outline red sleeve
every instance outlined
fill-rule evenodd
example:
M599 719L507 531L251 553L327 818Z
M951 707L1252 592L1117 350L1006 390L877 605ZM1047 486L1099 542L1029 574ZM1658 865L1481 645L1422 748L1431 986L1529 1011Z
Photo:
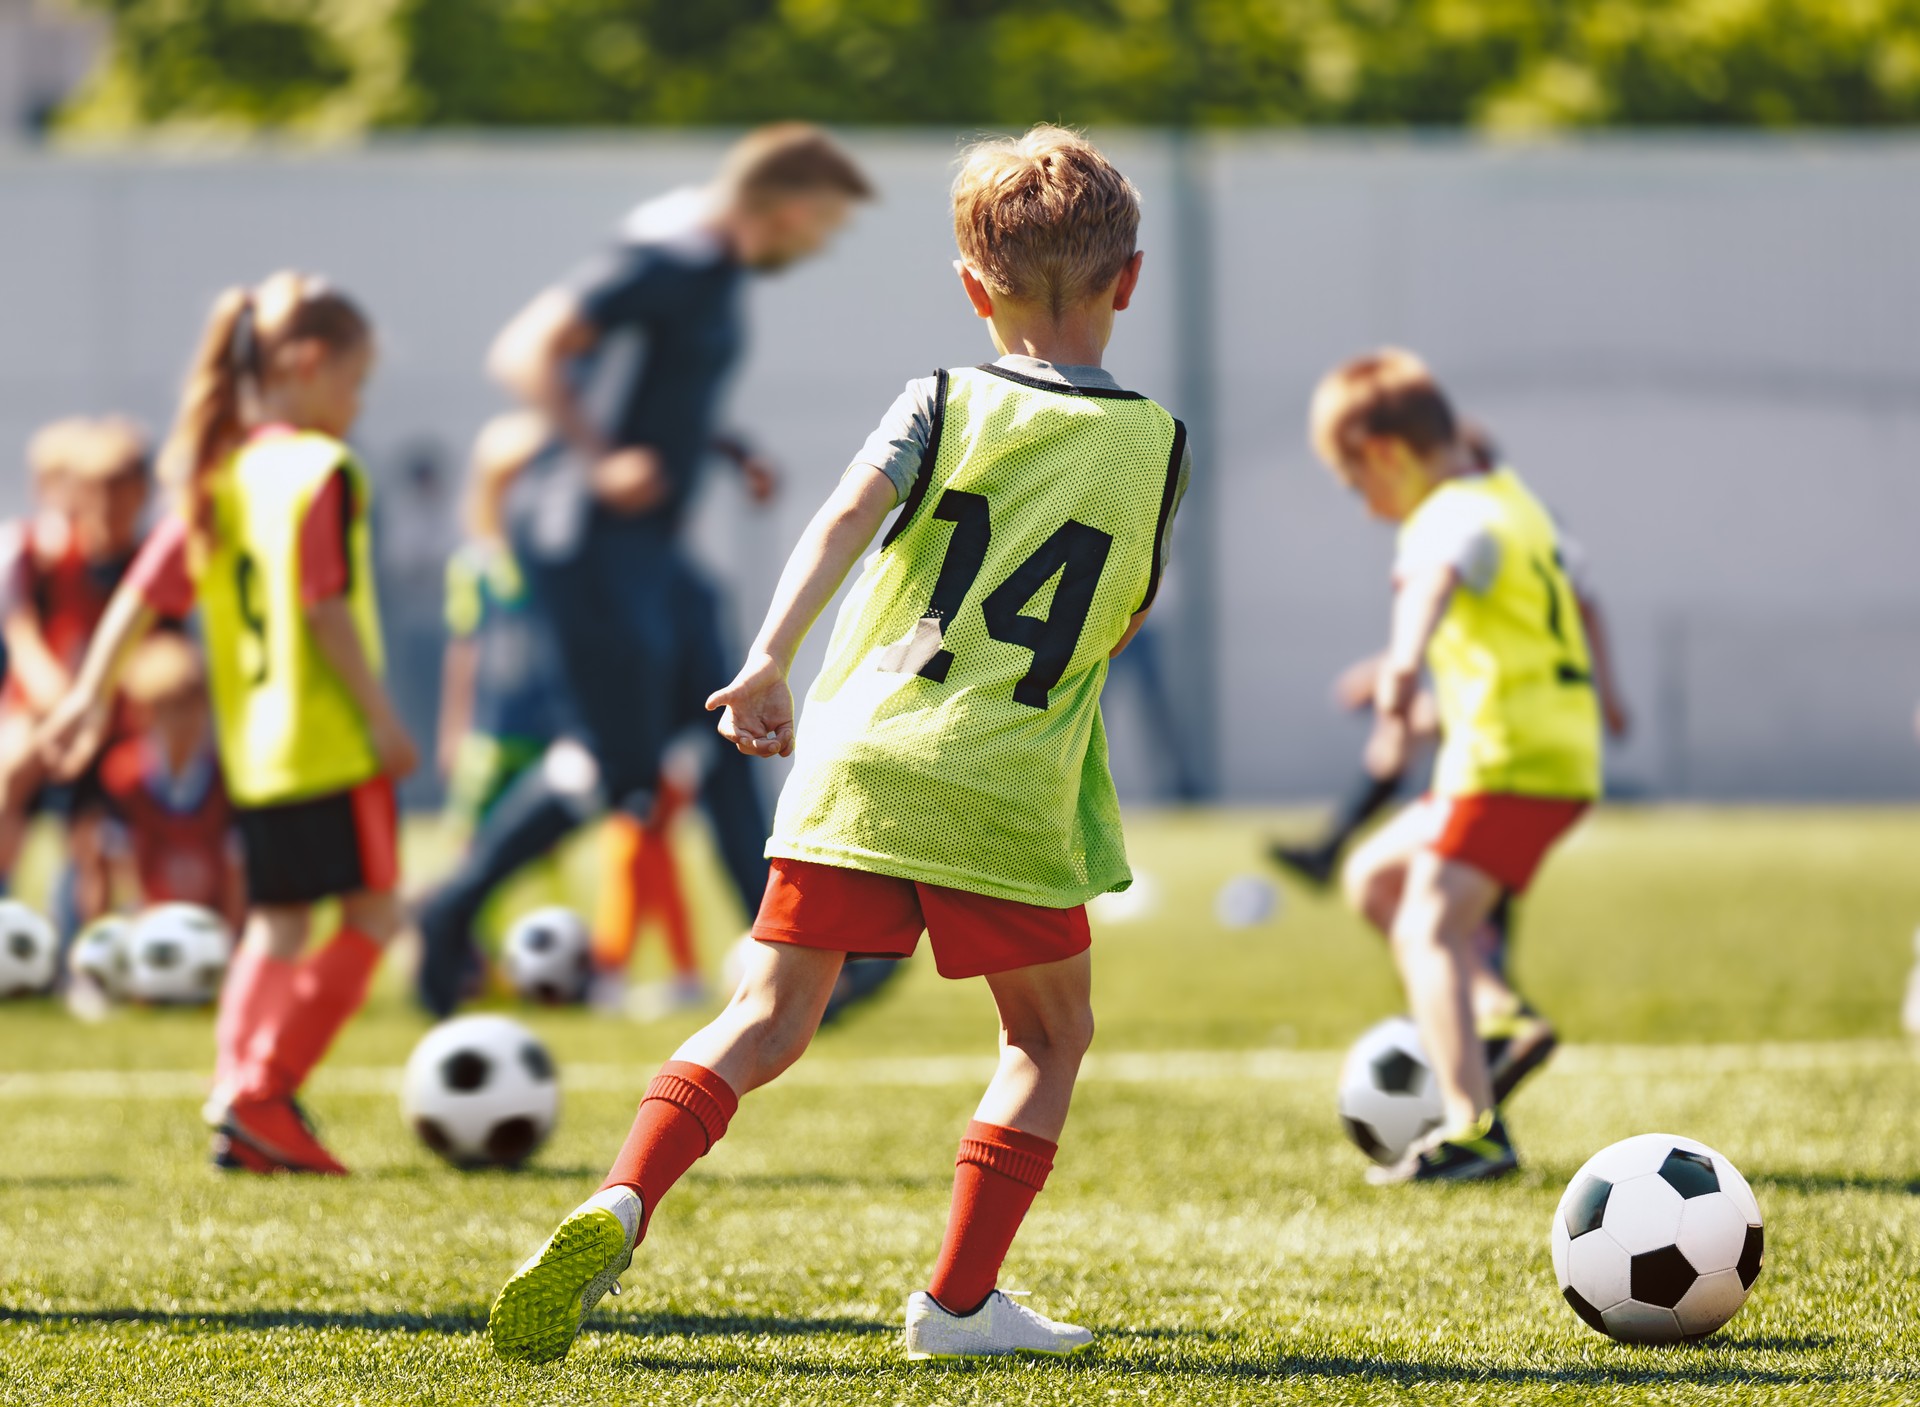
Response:
M347 592L352 581L348 545L352 513L352 484L345 470L335 471L308 508L300 530L301 596L303 605L309 607Z
M162 616L185 617L193 608L197 591L188 569L188 528L184 518L173 515L164 519L148 538L127 573L126 583L139 593L146 605Z

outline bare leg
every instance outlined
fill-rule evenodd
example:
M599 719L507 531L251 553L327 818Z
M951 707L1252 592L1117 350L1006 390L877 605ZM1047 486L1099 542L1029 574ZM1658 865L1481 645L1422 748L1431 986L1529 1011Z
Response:
M975 1119L1057 1142L1065 1123L1080 1065L1093 1037L1090 951L1062 961L989 976L987 980L998 1007L1001 1023L999 1066L976 1112Z
M748 969L726 1008L677 1050L673 1059L698 1065L716 1074L740 1096L768 1083L798 1060L814 1036L845 959L845 954L782 943L756 943Z
M250 909L242 943L261 956L284 962L293 962L299 958L307 944L311 929L311 914L308 906L279 906L255 905Z
M1465 1128L1493 1107L1492 1090L1484 1048L1474 1034L1472 998L1477 935L1498 897L1499 887L1491 878L1470 867L1424 851L1416 854L1406 868L1402 901L1389 937L1416 1022L1441 1091L1449 1129Z
M402 928L404 921L404 909L399 896L391 892L362 891L343 897L341 904L343 925L358 932L382 947L387 946Z

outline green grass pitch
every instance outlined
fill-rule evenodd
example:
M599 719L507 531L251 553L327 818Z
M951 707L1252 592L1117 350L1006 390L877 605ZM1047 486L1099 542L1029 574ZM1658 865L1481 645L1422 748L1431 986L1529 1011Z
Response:
M490 1359L480 1329L499 1282L601 1176L646 1077L694 1021L640 1027L571 1013L530 1013L562 1065L566 1102L558 1135L523 1173L464 1175L440 1167L399 1125L396 1068L425 1025L406 1005L396 971L314 1081L311 1105L357 1177L339 1182L221 1178L206 1167L196 1109L211 1027L207 1013L131 1012L85 1027L48 1004L12 1003L0 1019L0 1403L1884 1403L1919 1401L1920 1069L1897 1034L1897 1009L1920 907L1920 812L1614 811L1597 818L1553 865L1521 920L1519 977L1574 1042L1511 1109L1526 1170L1499 1187L1372 1190L1330 1111L1339 1046L1398 1003L1384 954L1333 902L1294 894L1276 923L1229 934L1211 916L1218 882L1256 867L1260 839L1289 819L1253 814L1137 818L1135 860L1161 882L1159 912L1096 940L1098 1038L1055 1174L1013 1252L1003 1282L1099 1334L1095 1353L1071 1364L908 1365L896 1345L903 1297L923 1282L940 1236L954 1144L991 1061L993 1022L982 984L942 984L924 959L876 1005L825 1035L784 1084L750 1098L725 1143L665 1203L620 1299L608 1301L563 1366L527 1370ZM1587 1330L1557 1297L1547 1251L1551 1209L1578 1163L1613 1139L1653 1129L1691 1134L1727 1152L1751 1178L1768 1221L1767 1269L1743 1314L1706 1345L1660 1351L1618 1347ZM706 886L697 897L705 940L716 953L739 923ZM422 873L445 847L423 829L410 838Z

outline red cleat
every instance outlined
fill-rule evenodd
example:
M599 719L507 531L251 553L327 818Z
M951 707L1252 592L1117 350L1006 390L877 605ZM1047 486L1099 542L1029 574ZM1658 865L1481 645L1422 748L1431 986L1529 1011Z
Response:
M281 1165L270 1160L246 1144L222 1131L216 1131L212 1136L211 1159L212 1165L221 1171L250 1173L263 1175L282 1171Z
M343 1176L349 1172L313 1135L290 1098L281 1098L237 1100L229 1106L222 1130L236 1144L245 1144L253 1153L287 1171Z

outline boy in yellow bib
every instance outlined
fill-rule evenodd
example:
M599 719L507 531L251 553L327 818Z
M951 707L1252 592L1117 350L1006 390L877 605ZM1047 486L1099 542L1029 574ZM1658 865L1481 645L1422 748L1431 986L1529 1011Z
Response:
M1051 1166L1092 1025L1086 900L1129 882L1098 706L1108 661L1136 631L1154 597L1187 462L1182 427L1153 402L1119 387L1099 365L1117 310L1127 308L1140 272L1138 192L1085 140L1056 128L1036 128L1024 138L974 148L953 188L960 277L976 314L990 322L999 361L911 383L794 550L747 665L708 705L725 710L720 733L749 756L796 755L767 850L774 863L747 972L726 1011L679 1050L653 1082L603 1189L568 1218L500 1292L488 1324L496 1353L539 1361L565 1354L585 1314L625 1269L662 1194L726 1132L741 1096L773 1080L806 1049L849 953L906 956L925 929L944 976L985 976L1002 1020L1000 1067L961 1142L947 1234L927 1290L907 1299L905 1345L911 1359L1081 1351L1090 1332L1045 1318L994 1288L1002 1260ZM804 636L896 507L899 514L844 604L798 735L787 675Z
M1325 377L1314 395L1310 431L1316 452L1375 516L1400 524L1390 644L1378 671L1369 764L1390 771L1403 765L1422 667L1431 674L1443 737L1429 794L1365 845L1346 868L1347 892L1358 909L1389 938L1446 1109L1443 1125L1382 1180L1472 1180L1501 1176L1518 1166L1514 1147L1495 1106L1495 1073L1475 1028L1504 1020L1511 1036L1497 1045L1503 1093L1552 1050L1552 1029L1523 1005L1489 960L1488 919L1504 895L1524 892L1546 853L1601 792L1600 718L1588 647L1552 519L1511 469L1477 465L1444 393L1418 358L1390 349L1349 362Z

